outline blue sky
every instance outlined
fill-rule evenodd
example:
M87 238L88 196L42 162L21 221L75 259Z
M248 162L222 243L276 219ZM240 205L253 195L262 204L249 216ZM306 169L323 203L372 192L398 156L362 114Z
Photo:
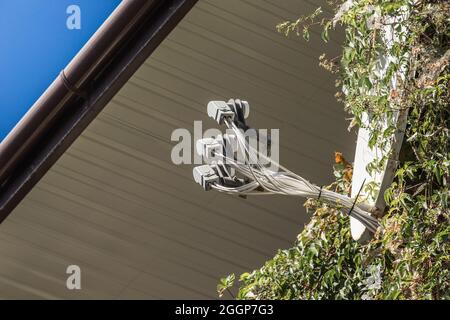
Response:
M121 0L0 0L0 141L2 140L64 68L98 28L118 5ZM78 5L81 10L81 29L68 30L66 23L68 16L66 9L71 5Z

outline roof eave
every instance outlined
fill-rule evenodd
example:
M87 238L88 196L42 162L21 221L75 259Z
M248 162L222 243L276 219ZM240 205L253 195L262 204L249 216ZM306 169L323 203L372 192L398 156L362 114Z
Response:
M48 88L0 145L0 221L1 223L100 112L185 15L195 4L197 0L124 0Z

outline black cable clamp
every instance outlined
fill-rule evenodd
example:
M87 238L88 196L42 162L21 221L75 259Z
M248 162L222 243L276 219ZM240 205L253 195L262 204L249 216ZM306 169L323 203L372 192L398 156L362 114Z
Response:
M244 114L243 107L242 103L240 99L230 99L227 103L232 109L235 114L234 122L238 128L239 128L245 131L251 128L247 125L246 120Z

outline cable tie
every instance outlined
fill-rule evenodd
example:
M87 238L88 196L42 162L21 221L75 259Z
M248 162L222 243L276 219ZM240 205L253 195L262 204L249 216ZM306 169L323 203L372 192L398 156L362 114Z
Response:
M366 180L365 178L355 198L355 200L352 205L352 207L351 207L349 212L348 215L350 215L354 208L361 192Z
M317 198L317 200L319 200L321 196L323 187L322 185L320 188L319 194Z

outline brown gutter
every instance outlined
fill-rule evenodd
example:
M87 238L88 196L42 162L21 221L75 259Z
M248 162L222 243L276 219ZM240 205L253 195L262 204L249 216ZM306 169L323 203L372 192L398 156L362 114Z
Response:
M0 222L3 220L96 116L192 7L198 0L123 0L117 8L48 88L0 145Z
M17 162L41 136L64 105L86 86L89 80L107 59L117 46L132 29L143 15L149 12L157 1L149 0L124 0L116 9L107 20L97 31L57 78L36 102L0 145L0 185L4 182Z

